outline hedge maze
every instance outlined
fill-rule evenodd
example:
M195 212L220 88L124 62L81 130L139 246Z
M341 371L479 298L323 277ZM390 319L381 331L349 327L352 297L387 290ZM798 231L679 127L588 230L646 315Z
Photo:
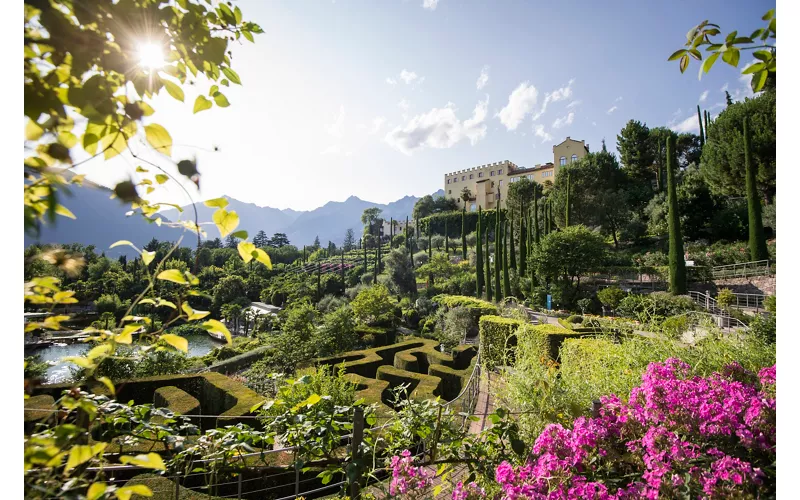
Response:
M457 397L471 375L477 352L475 346L460 346L455 349L452 356L438 351L439 341L412 337L400 343L358 351L353 351L330 357L316 359L316 365L321 366L342 367L349 379L358 385L357 398L364 398L367 403L378 403L380 413L391 412L391 390L403 384L408 384L409 398L421 400L439 397L448 401Z

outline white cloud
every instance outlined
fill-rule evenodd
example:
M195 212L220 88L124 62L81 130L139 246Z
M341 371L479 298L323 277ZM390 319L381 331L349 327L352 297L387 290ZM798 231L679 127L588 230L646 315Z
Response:
M616 98L614 102L615 103L619 102L623 100L623 98L624 97L620 96Z
M418 78L418 76L415 72L411 71L407 71L406 69L403 69L400 74L400 79L401 79L407 84L409 84Z
M681 115L683 109L679 108L672 114L673 119L674 119Z
M527 114L531 112L537 101L538 93L537 89L527 81L522 83L510 94L508 104L498 112L496 116L500 118L501 123L506 126L507 130L515 130L524 119Z
M389 84L391 85L395 85L397 82L394 78L388 77L387 77L385 81Z
M386 118L382 116L378 116L380 117L375 117L372 121L372 126L369 133L372 135L378 133L385 123L386 122Z
M720 90L720 91L724 93L724 92L728 90L729 86L730 85L726 82Z
M489 75L488 73L489 69L488 65L482 68L480 75L476 83L477 90L481 90L485 87L489 80Z
M699 133L698 117L695 115L691 115L679 123L671 125L670 128L674 131L678 133L689 133L687 132Z
M423 0L423 4L422 5L424 9L430 10L432 11L436 9L438 5L439 0Z
M410 103L405 99L401 99L397 104L397 105L401 110L406 111L410 108Z
M612 114L617 108L616 104L607 111L607 114Z
M325 126L328 134L337 139L343 137L344 133L344 121L346 115L344 105L340 105L338 116L332 124Z
M552 128L557 129L573 123L574 117L574 112L570 112L567 116L556 119L552 124Z
M553 137L548 133L544 130L544 126L538 123L534 128L534 132L535 136L542 138L542 143L552 141Z
M596 122L593 121L592 124L594 126L598 125L596 123Z
M442 108L434 108L428 112L414 117L404 125L396 127L385 136L384 140L393 148L407 155L411 155L414 151L425 148L445 149L453 146L462 140L467 139L473 145L485 137L487 128L485 123L488 112L488 95L485 101L479 101L474 109L471 117L461 122L456 115L456 107L451 102Z
M572 95L571 85L574 83L575 79L570 79L567 86L556 89L555 91L546 93L544 102L540 111L534 115L533 120L535 121L545 113L549 103L564 100L570 98Z
M705 102L708 96L709 92L710 91L706 90L700 95L699 100L700 103Z
M580 100L576 100L571 102L567 105L567 109L571 109L581 104L583 102Z

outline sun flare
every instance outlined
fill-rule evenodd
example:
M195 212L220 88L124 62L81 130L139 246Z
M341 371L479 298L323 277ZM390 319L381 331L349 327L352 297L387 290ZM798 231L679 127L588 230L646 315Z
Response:
M161 47L156 44L149 42L144 42L139 45L137 52L139 56L139 62L142 67L149 69L154 69L162 67L165 64L164 57Z

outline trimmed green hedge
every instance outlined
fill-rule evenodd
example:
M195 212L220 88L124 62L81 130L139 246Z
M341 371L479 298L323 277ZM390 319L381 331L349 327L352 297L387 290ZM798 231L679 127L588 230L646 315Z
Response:
M41 394L32 396L24 401L24 424L25 434L32 432L36 424L45 421L54 414L49 411L55 409L55 400L53 396L49 394Z
M238 372L244 368L248 367L260 359L269 351L273 349L271 346L262 346L252 350L232 357L212 365L207 368L209 371L227 374Z
M383 402L382 398L389 385L389 381L369 378L353 373L348 373L344 375L349 381L357 385L356 400L364 399L366 404L378 404L377 414L381 416L391 415L394 411Z
M479 323L480 343L484 365L489 369L493 369L497 366L506 363L513 364L513 352L517 342L516 333L519 327L525 324L523 321L491 315L481 316Z
M598 335L596 331L592 330L588 332L580 332L563 328L553 325L534 325L526 324L516 332L521 346L523 345L527 355L537 356L543 363L559 360L559 350L563 342L567 339L576 339Z
M393 366L385 365L378 368L376 379L388 382L389 386L384 392L384 401L388 400L390 390L395 388L402 384L408 384L408 398L418 400L432 399L439 395L439 386L442 380L438 377L426 374L415 373L397 368Z
M186 415L199 414L201 407L200 403L196 398L179 388L174 386L163 386L155 390L153 401L153 407L166 408L181 415Z
M371 326L359 325L355 327L355 331L361 339L367 335L372 335L373 339L372 346L377 347L385 346L393 344L396 342L396 329L387 327Z

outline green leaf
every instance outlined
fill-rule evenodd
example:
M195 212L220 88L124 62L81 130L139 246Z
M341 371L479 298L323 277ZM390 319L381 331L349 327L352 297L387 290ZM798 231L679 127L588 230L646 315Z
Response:
M236 84L241 85L241 81L237 73L233 70L227 67L223 67L222 72L231 82Z
M108 377L102 376L103 377L98 377L97 380L105 385L105 387L109 389L109 390L113 397L115 394L115 387L113 383Z
M242 241L238 243L238 251L245 264L248 263L253 259L253 253L256 248L254 244L250 242Z
M751 82L751 86L754 92L759 92L763 87L767 79L768 71L761 71L754 74Z
M313 394L307 398L306 404L310 407L316 405L322 398L317 394Z
M120 456L120 463L135 465L142 467L161 470L167 470L160 455L153 453L149 453L146 455L142 454L135 456Z
M183 274L179 270L175 269L171 269L169 270L165 270L158 274L157 279L163 280L170 281L180 284L188 284L188 282Z
M166 79L162 79L165 88L170 95L175 99L181 102L184 102L184 92L182 88L177 84L171 81Z
M223 197L219 197L221 198L216 198L204 201L205 206L210 207L216 207L224 209L229 203L227 199Z
M66 472L86 462L106 448L107 443L99 443L94 445L79 445L73 446L70 450L67 462L65 468L65 472Z
M156 251L146 251L146 250L141 253L142 260L145 265L146 266L150 264L154 259L156 255Z
M763 17L762 15L762 20L767 21L772 20L775 16L775 9L771 9L765 13Z
M66 357L62 358L63 361L70 362L82 368L91 368L95 365L92 361L87 358L81 357L73 356L71 357Z
M245 38L252 43L254 43L254 39L250 31L248 30L242 30L242 33Z
M681 57L679 65L681 73L685 72L686 68L688 67L689 61L689 56L685 54Z
M216 104L220 107L228 107L230 104L225 95L219 92L216 92L213 97Z
M235 211L229 212L222 208L221 208L213 213L212 219L220 232L223 239L229 234L234 231L239 224L239 217Z
M762 71L766 69L766 64L762 63L755 63L745 68L742 72L742 74L748 74L755 73L759 71Z
M204 110L212 108L212 102L202 95L198 95L197 99L196 99L194 104L193 113L197 113Z
M209 319L200 326L211 333L223 334L229 344L232 343L231 335L227 328L219 320Z
M164 334L159 337L178 350L183 352L188 353L188 340L185 338L178 335L172 334Z
M239 239L246 240L248 236L248 234L246 230L239 230L234 232L230 235L232 236Z
M169 178L167 175L163 174L156 174L155 178L158 184L163 184L169 180Z
M75 146L78 142L78 138L72 133L67 131L63 131L58 134L58 141L67 148L71 148Z
M29 119L26 125L25 130L25 139L31 141L35 141L39 139L43 134L44 130L39 124L34 121Z
M269 256L263 249L258 248L254 250L255 255L254 256L256 260L264 265L271 270L272 268L271 260Z
M106 482L98 482L91 484L87 491L86 498L88 500L96 500L102 497L106 490L107 486Z
M673 53L668 59L668 61L671 61L676 60L686 53L687 51L684 49L680 49Z
M740 53L738 49L731 47L723 53L723 61L734 67L737 67L739 62L740 57Z
M129 500L133 494L146 497L152 497L153 494L149 487L141 484L125 486L118 489L115 493L118 499L119 500Z
M72 219L76 219L76 216L68 209L62 205L58 203L55 210L56 214L64 216Z
M145 126L146 139L151 146L160 152L168 156L171 156L171 150L173 142L171 137L167 130L163 126L156 124L150 124Z
M705 60L705 61L702 66L702 71L706 73L708 73L708 72L715 62L719 56L719 53L715 53L711 55Z

